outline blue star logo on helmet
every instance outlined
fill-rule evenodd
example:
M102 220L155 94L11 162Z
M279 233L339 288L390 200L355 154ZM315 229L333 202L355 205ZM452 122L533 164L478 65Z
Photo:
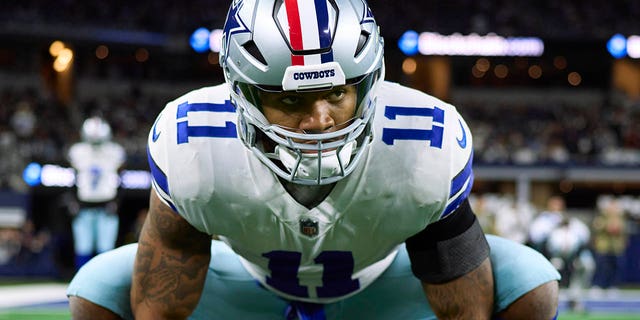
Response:
M228 57L229 43L232 35L239 33L247 33L251 32L247 27L240 17L239 12L243 5L243 0L236 0L232 5L229 10L225 25L223 30L224 54L225 59Z
M372 12L369 6L365 4L366 8L364 11L365 16L363 18L361 22L362 23L372 22L375 23L375 20Z

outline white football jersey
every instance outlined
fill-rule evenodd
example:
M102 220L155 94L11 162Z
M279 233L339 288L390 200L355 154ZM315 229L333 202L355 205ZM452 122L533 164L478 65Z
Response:
M120 181L118 170L125 161L125 151L119 144L110 141L94 145L86 142L79 142L73 145L69 150L68 157L71 164L76 171L76 181L78 200L85 202L103 202L112 200L116 197Z
M339 181L324 201L311 210L298 203L285 190L276 176L245 146L237 135L237 118L226 84L193 91L169 103L158 117L149 135L148 149L154 189L164 201L196 228L205 233L219 235L241 257L248 271L265 286L286 298L306 301L327 303L355 294L375 280L394 259L399 244L452 211L468 196L472 185L472 140L468 127L454 107L424 93L389 82L383 82L379 90L373 127L374 137L357 169L347 177Z

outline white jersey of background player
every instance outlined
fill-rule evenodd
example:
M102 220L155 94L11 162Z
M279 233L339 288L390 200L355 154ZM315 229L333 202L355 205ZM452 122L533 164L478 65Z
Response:
M397 246L432 222L446 216L466 198L472 186L472 142L469 129L454 107L423 93L385 81L379 86L371 137L372 141L362 155L361 164L348 176L340 181L326 198L315 207L308 208L295 201L279 181L278 177L236 136L237 115L229 100L228 86L224 85L194 91L168 104L155 123L149 138L149 151L155 189L164 201L201 232L219 235L240 255L247 270L264 285L287 297L301 300L327 302L358 292L378 277L393 260ZM295 262L291 273L274 275L280 264L285 265ZM323 283L322 278L333 272L334 283Z
M78 192L78 200L85 202L104 202L112 200L116 197L120 182L118 171L124 162L125 158L125 153L123 147L114 142L110 141L111 135L111 130L108 124L100 118L93 117L86 120L83 124L81 132L82 141L75 144L69 150L68 157L71 164L77 172L76 177L76 184Z
M116 143L111 141L111 128L101 117L91 117L84 121L81 131L82 141L73 145L68 152L69 161L76 171L77 199L81 208L73 218L72 222L75 256L75 267L79 268L87 262L94 254L103 252L113 249L117 241L119 222L116 199L120 183L119 171L125 160L125 153L123 147Z

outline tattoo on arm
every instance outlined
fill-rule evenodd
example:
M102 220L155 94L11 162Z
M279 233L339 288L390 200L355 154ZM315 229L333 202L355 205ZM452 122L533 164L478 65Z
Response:
M134 269L131 297L132 307L137 317L158 317L162 315L185 317L189 315L198 303L204 283L210 258L210 251L211 237L197 230L158 199L154 192L152 192L150 211L140 236Z

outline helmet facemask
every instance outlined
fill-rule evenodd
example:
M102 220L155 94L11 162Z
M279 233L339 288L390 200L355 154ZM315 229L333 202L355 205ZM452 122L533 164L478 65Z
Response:
M355 84L358 96L357 100L356 114L348 122L336 125L331 132L315 133L310 133L269 123L261 111L258 87L244 84L239 85L232 96L237 107L240 121L239 129L241 138L250 149L272 170L279 176L288 181L308 185L328 184L338 181L352 172L361 158L366 147L372 139L371 121L374 111L375 97L371 97L371 87L375 85L377 74L373 74Z

